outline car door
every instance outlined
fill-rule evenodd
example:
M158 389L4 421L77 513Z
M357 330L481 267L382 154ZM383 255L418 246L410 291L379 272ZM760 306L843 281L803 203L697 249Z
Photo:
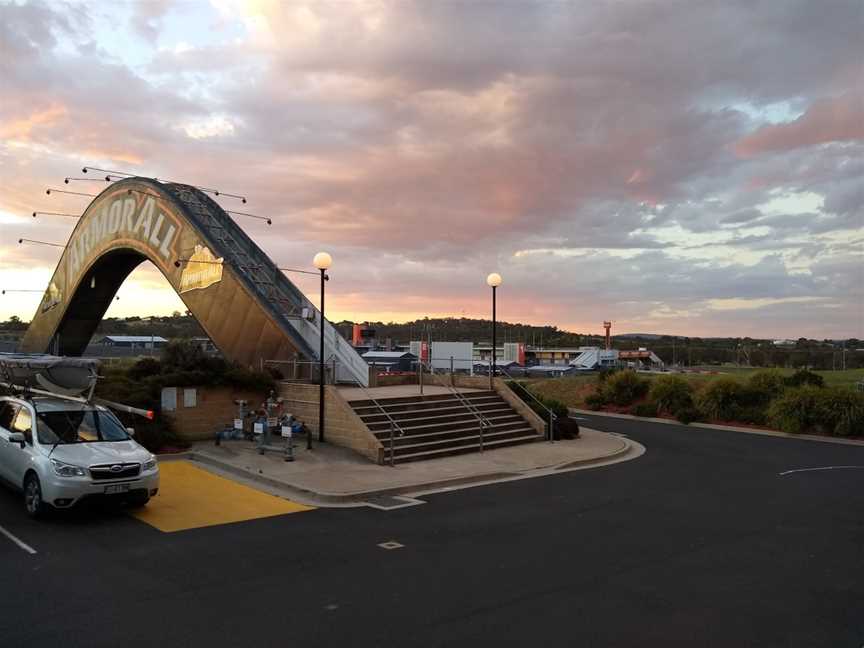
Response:
M20 447L16 444L9 442L12 424L18 412L19 405L11 401L0 401L0 477L8 481L12 481L12 470L11 466L15 458L15 453L20 453Z
M23 448L18 444L10 443L5 444L9 449L9 467L10 473L9 480L17 486L23 486L24 475L31 462L31 456L34 451L33 436L34 418L29 406L21 405L12 423L11 432L21 433L26 437L26 442Z

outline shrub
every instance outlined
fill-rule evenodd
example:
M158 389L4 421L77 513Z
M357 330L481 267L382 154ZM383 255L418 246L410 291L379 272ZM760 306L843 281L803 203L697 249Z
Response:
M530 390L524 382L516 381L508 381L507 384L516 394L544 420L548 420L550 410L559 418L567 418L570 413L566 404L556 399L540 395Z
M786 384L786 379L778 370L765 370L756 372L749 377L747 384L753 400L758 401L758 404L766 405L784 391Z
M757 425L765 425L767 422L766 409L764 405L750 405L748 406L743 406L738 408L735 414L734 420L743 423Z
M702 420L702 416L700 411L695 407L691 406L680 409L676 414L676 419L683 424L688 424L697 421Z
M643 402L634 406L631 411L633 415L641 417L656 417L658 413L658 407L656 403L652 402Z
M619 372L619 370L614 368L610 368L608 369L601 369L597 376L597 382L598 386L602 386L606 381L610 377Z
M864 394L841 388L822 388L812 385L804 385L786 391L782 396L772 402L768 410L768 418L772 424L782 431L795 434L799 433L818 432L839 436L858 435L864 434Z
M162 366L159 360L151 357L146 357L139 360L129 368L126 375L133 380L140 380L147 377L161 373Z
M673 414L684 408L693 406L693 390L689 382L677 375L664 375L655 379L651 385L648 398L656 403L655 410L659 412L667 412Z
M698 394L696 398L696 404L699 410L710 419L732 420L742 407L747 405L750 396L742 383L730 378L719 378L705 386Z
M634 371L619 371L607 378L602 385L601 392L606 400L617 405L628 405L634 401L644 396L648 391L650 385L650 381L637 375Z
M596 392L589 394L585 397L584 401L587 408L594 411L599 410L606 404L606 400L604 396L599 392Z
M792 376L786 377L784 381L787 386L794 387L798 387L808 385L821 388L825 386L824 379L821 375L815 373L807 369L798 369Z
M554 429L554 438L559 440L562 439L571 439L579 437L580 431L578 423L574 420L566 416L556 418Z

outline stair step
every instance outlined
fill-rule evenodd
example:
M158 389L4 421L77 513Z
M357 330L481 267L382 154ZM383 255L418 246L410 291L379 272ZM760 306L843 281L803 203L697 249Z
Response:
M402 397L396 398L388 398L376 399L377 403L384 407L392 406L413 405L435 405L444 402L461 402L460 398L452 394L441 394L443 395ZM494 399L503 400L496 392L488 393L480 392L478 393L460 393L469 400L474 401L488 399ZM347 402L356 410L369 408L378 409L378 406L370 400L353 400Z
M448 440L454 441L467 436L477 435L479 427L476 423L469 426L453 429L433 430L417 433L400 435L396 431L394 438L394 445L404 445L413 441L422 441L426 439L433 439L439 436L443 440ZM518 419L497 424L490 428L485 428L485 434L500 431L510 431L514 429L521 429L525 427L525 421ZM375 433L376 438L385 445L389 445L389 430Z
M480 447L479 442L474 445L436 450L420 451L413 453L401 455L396 454L394 458L394 463L405 463L415 461L439 458L459 454L466 454L479 451ZM537 442L543 439L539 435L534 434L521 437L496 441L484 442L484 450L492 450L498 448L529 443ZM385 463L389 463L389 454L385 453Z
M434 440L398 445L394 445L394 450L397 457L413 449L417 451L435 446L439 448L458 448L474 444L479 445L480 436L475 429L474 434L461 436L454 439ZM531 435L540 438L534 430L525 426L515 429L484 433L484 445L503 438L520 437ZM385 455L389 456L389 446L384 445Z
M466 417L476 418L476 415L470 411L464 410L456 413L433 416L422 416L402 417L391 414L392 419L398 423L401 427L411 426L413 422L428 421L432 424L447 423L451 418L453 423ZM492 418L496 416L515 414L511 408L499 408L481 411L482 415L487 418ZM371 429L375 426L386 425L388 428L390 424L390 418L383 414L377 415L378 420L363 419L367 426Z

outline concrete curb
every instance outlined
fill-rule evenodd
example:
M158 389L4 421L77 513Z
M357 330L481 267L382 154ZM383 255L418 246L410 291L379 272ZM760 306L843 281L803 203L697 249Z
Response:
M160 461L186 460L199 463L259 485L272 489L289 497L296 498L320 505L359 505L374 497L401 495L446 490L455 490L459 488L521 479L561 473L600 464L614 463L633 449L634 444L624 438L620 438L621 446L612 451L590 458L536 467L521 471L484 473L377 489L344 493L316 491L249 470L201 453L193 451L158 456Z
M569 414L574 415L579 414L593 416L599 416L673 425L685 427L738 432L780 438L859 446L864 446L864 440L849 439L806 434L792 434L779 431L757 429L734 426L695 422L688 424L681 423L670 419L649 417L639 417L633 415L580 409L576 408L568 408Z

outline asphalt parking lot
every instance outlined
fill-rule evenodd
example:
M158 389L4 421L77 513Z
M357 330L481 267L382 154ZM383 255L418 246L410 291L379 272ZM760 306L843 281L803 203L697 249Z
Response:
M864 638L864 448L592 417L590 426L630 436L648 447L644 457L612 466L426 496L427 504L388 512L364 508L272 512L241 521L228 519L167 531L123 511L79 511L36 522L27 519L17 495L0 489L0 525L35 551L32 555L6 537L0 537L0 590L9 594L0 614L2 646L211 646L258 645L351 646L572 645L611 646L863 646Z

